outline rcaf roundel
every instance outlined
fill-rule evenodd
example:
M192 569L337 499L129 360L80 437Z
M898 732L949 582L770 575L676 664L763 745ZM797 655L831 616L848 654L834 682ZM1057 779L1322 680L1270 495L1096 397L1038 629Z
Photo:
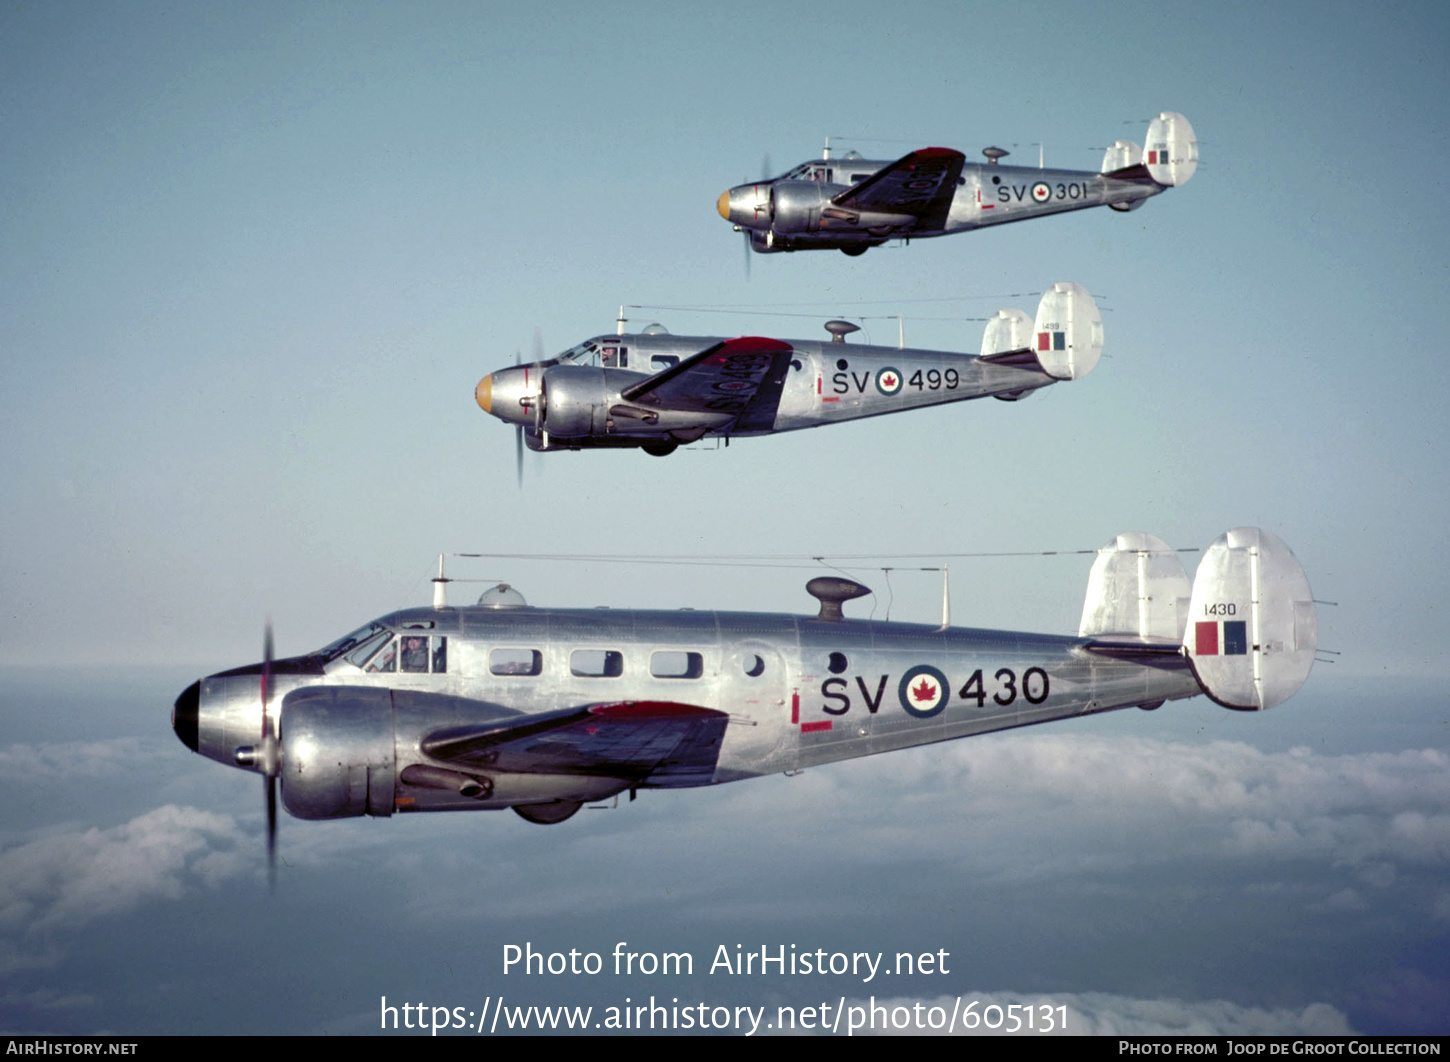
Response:
M895 367L887 366L877 371L875 378L875 384L879 393L888 397L897 394L903 386L903 376Z
M945 675L937 669L928 665L918 665L908 670L899 684L899 698L903 707L909 714L918 718L929 718L940 713L946 705L950 694L949 686Z
M1051 190L1049 185L1044 182L1037 182L1032 186L1031 195L1034 201L1038 203L1046 202L1051 196Z

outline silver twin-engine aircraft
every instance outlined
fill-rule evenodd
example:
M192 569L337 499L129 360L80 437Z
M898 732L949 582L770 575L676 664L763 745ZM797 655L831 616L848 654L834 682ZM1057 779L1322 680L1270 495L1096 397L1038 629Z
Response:
M493 371L478 383L474 397L484 411L515 426L522 443L535 450L637 447L660 457L706 436L740 437L773 434L987 396L1013 401L1049 384L1084 377L1098 361L1104 343L1101 316L1091 296L1081 285L1058 282L1041 297L1035 320L1020 310L1001 310L987 322L980 355L845 343L845 336L859 329L846 321L828 321L829 341L674 336L664 333L596 336L555 358Z
M803 163L781 176L731 188L717 199L717 212L745 235L749 246L759 253L833 249L856 256L891 239L933 237L1104 204L1118 211L1132 211L1153 196L1189 180L1198 165L1197 141L1189 121L1179 113L1163 112L1149 123L1146 148L1122 139L1107 148L1100 173L1000 165L998 160L1010 153L995 147L983 149L987 164L967 164L961 151L939 147L921 148L896 161L866 160L852 152L837 160L828 157Z
M308 820L400 812L511 808L528 821L555 824L587 803L628 791L712 785L1016 727L1206 694L1225 707L1253 711L1275 706L1299 690L1313 664L1317 633L1313 597L1299 561L1279 538L1252 527L1221 535L1205 552L1191 585L1176 552L1150 534L1120 534L1095 557L1077 635L1050 636L933 625L846 619L842 603L871 591L847 578L821 577L806 586L820 602L818 615L534 608L509 586L494 586L473 606L449 607L440 572L433 607L402 610L379 618L313 654L272 661L268 635L266 661L202 678L177 697L171 720L181 742L209 758L265 776L272 838L277 779L287 811Z

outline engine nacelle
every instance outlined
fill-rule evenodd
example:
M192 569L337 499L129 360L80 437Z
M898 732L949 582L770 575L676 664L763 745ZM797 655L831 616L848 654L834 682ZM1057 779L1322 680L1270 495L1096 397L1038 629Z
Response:
M544 375L540 399L543 403L542 429L551 436L566 438L586 436L594 432L603 433L606 403L604 375L602 369L586 366L560 365L548 369Z
M394 811L395 771L395 723L392 693L388 689L325 686L296 690L283 699L280 722L282 799L287 812L300 819L321 819L367 815L388 816Z
M814 232L820 229L822 211L829 203L829 198L825 193L826 187L816 182L800 181L778 181L770 188L772 229L778 233L801 233Z

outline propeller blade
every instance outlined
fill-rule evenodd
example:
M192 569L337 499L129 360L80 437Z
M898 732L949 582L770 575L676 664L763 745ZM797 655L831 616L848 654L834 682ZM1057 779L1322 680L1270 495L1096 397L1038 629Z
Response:
M768 152L763 155L762 162L762 168L761 177L762 181L766 181L770 180L772 176L771 159Z
M276 774L266 775L267 847L269 890L275 892L276 882L276 853L277 813Z
M744 262L744 274L747 281L751 280L751 261L753 253L751 246L751 235L749 231L742 231L744 253L745 257Z
M540 328L536 324L533 334L533 353L535 362L542 362L546 358L544 344Z
M524 452L525 448L523 432L523 427L520 425L516 427L516 470L518 487L522 489L524 470Z
M278 739L274 734L269 714L269 701L272 683L272 668L274 656L274 643L272 623L269 615L266 620L264 634L264 657L260 680L261 720L261 764L264 778L267 818L267 846L269 889L275 891L276 869L277 798L276 791L280 749Z
M260 695L262 710L262 736L264 741L270 734L270 722L267 710L271 684L271 675L274 651L273 631L270 616L266 619L264 633L264 655L263 666L260 679L261 686Z

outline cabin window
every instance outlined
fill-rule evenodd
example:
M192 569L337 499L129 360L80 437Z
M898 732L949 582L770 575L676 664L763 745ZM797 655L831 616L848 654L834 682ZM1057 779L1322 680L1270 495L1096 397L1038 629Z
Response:
M504 647L493 649L490 653L490 670L493 675L506 676L536 676L542 673L542 653L535 649Z
M601 363L604 368L627 368L627 346L615 344L604 344L601 349Z
M836 674L842 674L849 666L846 656L840 652L833 652L829 654L828 663L828 668L831 673Z
M447 673L447 637L443 636L433 637L432 664L432 673Z
M651 356L650 363L651 368L657 370L672 368L680 362L678 356L657 354Z
M580 677L619 677L623 672L623 661L622 652L610 650L581 649L571 652L570 663L571 674Z
M703 657L701 653L686 651L658 651L651 655L650 670L653 677L671 679L698 679L704 675Z
M743 668L744 672L748 677L757 678L763 675L765 671L765 661L759 654L746 654L743 661Z

